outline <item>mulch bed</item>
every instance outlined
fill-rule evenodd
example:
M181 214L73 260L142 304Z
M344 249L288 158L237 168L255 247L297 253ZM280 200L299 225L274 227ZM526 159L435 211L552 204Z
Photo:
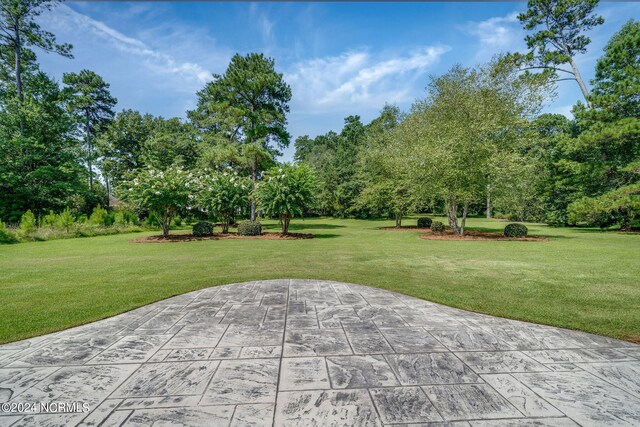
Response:
M131 243L163 243L186 242L208 240L241 239L260 240L302 240L314 238L315 234L305 233L291 233L285 234L273 232L263 232L262 235L256 236L240 236L233 232L228 234L218 233L214 233L213 235L209 236L196 237L191 234L171 234L166 238L161 235L148 236L136 238L129 241Z
M506 241L535 241L539 242L544 241L549 241L548 238L540 236L529 236L522 238L514 238L506 237L500 232L485 232L470 230L466 230L464 237L457 236L447 229L446 231L441 234L433 233L430 228L422 228L415 226L404 226L400 228L392 227L381 227L382 230L424 232L420 237L427 240L450 240L463 241L483 240Z

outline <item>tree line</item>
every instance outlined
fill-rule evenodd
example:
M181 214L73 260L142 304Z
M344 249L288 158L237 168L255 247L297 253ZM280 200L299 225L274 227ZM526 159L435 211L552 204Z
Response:
M391 104L384 107L377 119L365 124L357 114L346 117L342 130L315 137L303 136L295 140L295 160L313 173L314 197L306 197L304 213L359 218L393 217L399 226L406 213L430 211L447 215L451 229L463 235L467 216L481 214L560 224L584 224L633 228L640 210L640 121L640 24L630 19L606 45L589 88L576 64L575 56L586 52L590 41L585 32L604 22L595 12L597 0L529 0L527 11L518 16L527 33L528 51L500 55L487 64L473 67L455 66L443 75L430 78L425 96L404 113ZM259 200L257 186L267 175L273 183L280 179L273 168L292 138L286 129L292 90L276 69L274 60L258 53L234 56L223 74L216 75L197 93L197 108L186 113L186 119L157 117L127 109L115 112L117 102L103 78L91 70L65 73L60 85L40 69L35 51L46 51L72 58L73 47L37 25L37 17L58 4L51 0L0 0L0 220L16 223L28 209L38 217L68 208L73 215L90 214L96 206L108 207L110 194L126 200L135 200L132 184L158 173L179 170L208 182L205 174L212 175L211 188L230 178L221 178L231 172L244 182L242 202L233 213L217 209L211 200L198 199L225 222L240 209L255 221L258 203L269 207L269 200ZM543 105L552 99L556 85L564 80L576 81L585 99L573 107L573 120L557 114L539 114ZM179 209L193 208L193 201L184 200ZM275 186L272 197L280 197ZM208 209L194 209L204 215Z
M295 159L310 165L320 180L318 212L325 215L370 218L384 216L395 218L398 226L405 213L419 211L436 212L447 216L452 230L463 235L466 215L501 216L516 220L540 221L558 225L584 224L625 229L639 227L640 197L640 24L631 19L610 39L597 63L590 90L582 78L574 57L585 52L590 41L585 32L604 22L594 11L598 1L532 0L519 18L524 28L531 31L526 38L529 52L504 54L481 66L471 67L455 66L443 75L431 78L424 98L415 103L408 113L388 104L371 123L363 124L358 116L347 116L343 130L311 138L304 136L295 141ZM541 107L553 99L557 85L564 80L576 81L584 97L572 108L573 120L558 114L540 114Z
M39 68L35 50L39 49L72 58L73 45L57 43L55 35L38 26L36 18L57 5L57 0L1 0L0 5L0 145L0 220L16 223L28 209L39 217L52 210L58 212L68 207L77 215L90 214L95 206L108 206L108 195L116 194L144 170L165 170L173 165L192 170L231 168L250 179L253 188L264 171L276 164L276 160L291 139L286 127L291 90L276 70L274 60L257 53L234 56L224 74L216 75L197 94L197 108L186 113L187 119L156 117L128 109L115 113L116 99L110 93L110 86L101 76L90 70L65 73L60 85ZM256 203L249 201L251 219L256 218Z

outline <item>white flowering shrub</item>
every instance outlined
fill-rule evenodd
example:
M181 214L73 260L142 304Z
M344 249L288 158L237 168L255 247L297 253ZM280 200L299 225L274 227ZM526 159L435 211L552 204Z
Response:
M193 174L179 166L172 166L163 171L152 169L146 169L139 172L136 177L122 188L122 198L146 210L154 215L162 228L164 237L168 236L172 220L179 210L187 207L194 201L198 186L198 183Z
M203 175L200 180L200 186L199 201L200 205L208 211L215 214L222 225L223 233L227 233L235 211L247 203L249 194L249 183L246 178L239 177L234 171L228 169L222 172L209 172Z
M302 217L305 210L313 206L315 200L316 182L311 170L305 165L295 166L284 164L268 170L263 180L258 185L255 191L255 195L259 206L268 216L280 219L283 233L288 233L290 220L295 217Z

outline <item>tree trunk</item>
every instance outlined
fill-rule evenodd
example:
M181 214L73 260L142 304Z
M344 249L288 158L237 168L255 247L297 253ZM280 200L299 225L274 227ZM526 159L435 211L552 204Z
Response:
M222 216L222 230L223 234L227 234L229 229L230 219L231 216L230 213L229 213Z
M90 130L89 117L89 113L88 109L85 113L85 121L86 119L85 128L85 134L87 149L87 160L89 172L89 189L92 190L93 188L93 183L92 160L92 150Z
M620 226L620 231L630 231L631 229L629 216L625 214L623 218L623 220Z
M397 228L401 228L402 218L402 214L400 211L396 211L395 216L395 227Z
M467 214L469 205L469 201L465 201L463 209L463 213L460 230L460 236L464 236L464 232L466 221Z
M451 193L449 200L448 216L449 226L452 231L457 235L459 234L458 222L457 213L458 205L455 197Z
M163 232L163 237L166 237L165 238L169 236L169 230L173 213L171 210L167 210L169 211L165 211L162 217L162 224L161 224Z
M254 159L254 162L252 166L252 173L251 177L252 183L252 190L255 191L257 178L257 163ZM256 204L255 199L256 198L252 197L251 204L251 218L250 216L251 221L256 221Z
M111 185L110 187L109 179L107 175L104 175L104 179L106 188L107 196L107 207L110 207Z
M491 185L487 183L487 187L486 207L486 218L491 220L492 216L491 197Z
M14 47L15 57L15 68L16 90L20 108L23 106L24 97L22 89L21 68L21 37L18 25L16 24L14 31L15 43ZM24 123L22 115L22 110L19 113L19 120L20 134L24 136Z
M592 106L589 98L589 92L583 80L578 68L573 59L573 58L569 57L569 62L572 68L574 75L582 93L585 99L586 105L590 110Z
M289 227L290 221L290 216L287 214L286 214L282 216L282 233L284 234L288 234Z

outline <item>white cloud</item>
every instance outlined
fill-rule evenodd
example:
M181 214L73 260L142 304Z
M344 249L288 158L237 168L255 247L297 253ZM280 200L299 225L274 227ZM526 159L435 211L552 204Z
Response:
M292 86L294 97L293 102L306 112L323 111L348 107L352 112L361 109L379 109L385 102L398 103L409 101L415 97L414 84L416 79L423 75L425 71L439 60L441 56L450 50L449 46L438 45L421 48L403 56L384 57L371 55L368 51L353 51L330 57L311 59L295 64L292 71L284 77Z
M62 26L70 26L78 32L83 33L89 32L103 39L116 49L124 53L136 55L144 59L144 63L151 71L162 74L163 73L174 74L191 82L190 86L201 86L211 78L211 72L196 63L178 61L171 55L150 47L146 43L139 39L127 36L102 22L80 13L65 5L59 5L48 17Z
M274 32L275 22L271 19L266 11L262 9L258 3L251 3L249 10L250 15L252 19L257 25L262 37L263 44L266 46L264 48L267 53L275 46L275 36Z
M483 21L470 21L460 27L462 31L477 38L479 45L476 54L476 59L481 61L486 60L501 52L520 50L524 47L524 33L517 18L518 12L513 12L505 16L499 17L493 17Z

